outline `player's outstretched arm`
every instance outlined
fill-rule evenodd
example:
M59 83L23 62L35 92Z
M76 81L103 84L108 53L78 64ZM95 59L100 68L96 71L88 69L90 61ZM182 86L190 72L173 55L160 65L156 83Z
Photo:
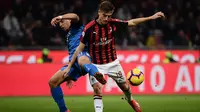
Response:
M140 18L132 19L128 21L128 26L136 26L136 25L147 21L152 20L159 18L165 18L165 17L164 13L160 12L155 13L154 15L147 17Z
M51 21L52 26L56 26L56 24L60 22L62 19L66 19L71 20L74 22L78 22L80 20L78 15L74 13L66 13L68 14L61 15L54 17Z
M74 64L79 53L83 51L85 47L85 44L81 42L80 43L79 45L76 49L76 50L73 55L72 58L71 62L67 65L69 66L64 70L64 72L63 76L66 77L73 64Z

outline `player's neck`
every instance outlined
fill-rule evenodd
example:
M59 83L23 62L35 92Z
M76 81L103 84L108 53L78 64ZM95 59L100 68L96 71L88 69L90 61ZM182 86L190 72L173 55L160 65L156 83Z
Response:
M99 19L98 17L96 20L96 21L99 25L103 25Z

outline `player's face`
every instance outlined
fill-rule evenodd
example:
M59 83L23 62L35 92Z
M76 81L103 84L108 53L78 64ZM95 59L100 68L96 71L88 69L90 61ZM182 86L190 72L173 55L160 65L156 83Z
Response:
M107 24L109 19L110 19L113 13L113 11L109 12L105 13L107 12L99 11L98 13L99 17L98 18L100 23L103 24Z
M69 20L62 20L59 22L59 26L64 30L68 30L71 24L71 21Z

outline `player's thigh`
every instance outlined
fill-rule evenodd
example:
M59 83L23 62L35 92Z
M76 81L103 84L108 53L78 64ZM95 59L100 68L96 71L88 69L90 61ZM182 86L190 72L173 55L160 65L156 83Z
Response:
M73 81L77 81L75 80L74 79L71 75L69 75L66 77L65 78L61 83L60 81L59 85L67 81L71 81L69 80Z
M86 52L83 52L79 53L78 57L77 57L79 65L83 66L85 64L90 64L91 63L91 59L90 55Z
M63 82L65 78L64 79L63 73L65 73L61 70L59 70L50 78L49 83L51 86L57 86L58 85L62 82Z
M126 83L126 79L124 71L120 64L117 64L114 66L110 69L109 68L108 76L112 78L112 79L116 81L117 84L122 84Z
M114 81L115 79L115 81L119 87L122 91L126 91L130 89L129 86L129 84L127 83L124 71L121 65L122 64L116 64L116 66L114 67L112 67L110 74L107 75L112 78Z
M65 79L66 80L64 81L69 80L77 81L78 79L79 78L83 75L80 67L77 62L75 62L70 69L70 72L69 70L68 75ZM66 65L65 67L67 67ZM62 70L62 69L61 68L61 70Z
M118 83L122 83L126 82L125 74L123 69L121 65L118 60L116 60L112 62L107 64L102 65L96 64L95 65L100 73L105 74L103 75L107 75Z
M71 80L75 81L79 80L77 79L82 76L80 73L80 69L75 65L76 63L73 65L72 66L67 76L67 78L66 76L65 79L63 74L64 74L63 70L68 66L66 65L64 66L52 76L49 82L49 83L51 87L55 87L63 83L63 82Z
M78 61L79 65L83 66L85 64L90 64L91 63L90 59L86 56L80 56L78 59Z

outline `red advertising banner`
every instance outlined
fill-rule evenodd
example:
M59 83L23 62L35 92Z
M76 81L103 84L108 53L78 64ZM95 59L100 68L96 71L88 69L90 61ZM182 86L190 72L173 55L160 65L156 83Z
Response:
M116 52L119 60L124 63L148 63L150 64L161 63L162 61L165 57L165 50L155 50L151 51L143 50L121 51L120 50ZM34 64L38 61L36 60L41 57L41 51L0 51L0 64L5 63L3 64L21 63ZM172 52L174 56L174 59L180 62L181 63L194 63L197 58L200 57L200 50L174 50L170 52ZM64 51L51 51L49 57L51 57L53 59L53 63L60 64L62 63L63 64L68 62L68 52L63 50Z
M134 68L137 67L143 71L145 75L145 80L140 86L136 87L132 87L132 93L135 94L200 94L200 64L142 64L122 63L125 73ZM64 65L62 64L0 64L0 83L1 85L0 96L42 96L40 95L49 96L50 94L48 84L49 78L58 70ZM72 89L68 89L64 83L62 86L64 90L64 95L85 95L92 94L93 92L88 79L88 76L82 76L78 81L74 83L74 87ZM106 77L108 82L103 88L103 93L106 94L122 94L122 93L112 79Z

